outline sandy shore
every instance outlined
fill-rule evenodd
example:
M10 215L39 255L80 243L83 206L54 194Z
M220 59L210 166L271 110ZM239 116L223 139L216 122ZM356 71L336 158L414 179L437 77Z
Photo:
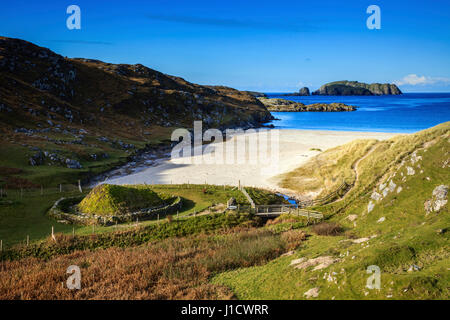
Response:
M255 142L250 146L249 141L255 141L256 134L246 134L234 137L223 143L216 143L203 148L203 155L164 160L157 165L148 168L136 173L107 179L106 183L117 184L175 184L186 183L201 184L205 183L219 185L238 185L239 181L243 186L255 186L283 191L277 186L277 175L296 169L320 151L310 150L314 148L324 150L358 139L372 139L385 140L397 134L393 133L351 132L333 131L297 130L269 130L267 144L260 134L257 146L262 145L268 145L266 153L262 147L255 152ZM230 155L234 150L234 159ZM238 143L246 140L246 144Z

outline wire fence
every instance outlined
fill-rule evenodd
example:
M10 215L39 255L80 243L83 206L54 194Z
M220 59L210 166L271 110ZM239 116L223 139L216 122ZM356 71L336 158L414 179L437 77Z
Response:
M0 188L0 201L7 199L22 199L31 196L45 196L59 194L74 193L78 193L80 194L84 192L88 189L82 187L81 184L59 184L53 187L46 187L42 186L33 188L9 188L6 186Z
M60 184L50 187L41 186L36 188L16 188L0 187L0 205L11 203L33 197L56 197L59 195L62 197L71 197L85 194L91 189L81 186L80 182L73 184ZM336 197L342 197L352 185L344 182L333 192L324 197L315 200L298 202L296 205L275 205L271 206L265 205L237 205L237 212L246 212L259 214L281 212L299 213L301 215L319 219L324 217L319 212L308 210L306 212L304 208L316 205L328 203ZM158 187L169 189L202 189L209 187L220 189L224 189L239 190L239 187L227 185L220 186L214 185L191 184L187 183L185 184L175 184L159 185ZM186 214L180 215L177 211L177 214L171 214L174 221L182 221L199 215L201 212L194 212L187 215ZM137 221L129 224L123 224L120 228L133 228L142 224ZM0 238L0 251L5 250L5 242ZM27 234L22 243L28 245L30 239ZM92 233L96 233L96 227L92 226ZM120 227L116 225L113 229L117 230ZM49 235L53 235L53 230L49 231ZM158 216L157 222L161 221ZM73 228L74 236L76 230ZM161 216L161 220L165 219Z
M312 200L302 201L298 202L298 206L301 208L309 207L319 205L323 205L328 203L332 200L333 200L337 197L341 197L345 195L346 191L352 187L353 185L346 182L343 182L336 190L321 198L316 199Z

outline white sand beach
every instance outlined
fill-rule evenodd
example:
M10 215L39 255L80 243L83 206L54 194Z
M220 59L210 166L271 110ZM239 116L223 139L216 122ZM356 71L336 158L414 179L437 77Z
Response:
M283 173L288 172L298 167L320 152L311 149L319 149L323 151L357 139L372 139L385 140L397 134L394 133L326 131L306 130L270 130L268 144L279 142L273 148L269 148L271 166L267 167L267 157L263 154L262 158L257 159L256 163L252 163L248 154L252 152L248 145L240 145L241 149L237 148L234 153L244 152L246 158L239 163L236 159L230 163L204 163L213 156L220 156L220 150L224 150L225 158L231 150L230 145L235 143L244 136L248 139L254 138L255 133L236 136L225 142L209 145L207 149L215 149L207 153L208 159L195 156L189 158L163 160L157 165L133 174L107 179L106 182L112 184L177 184L186 183L201 184L205 183L217 185L235 185L254 186L283 191L277 184L277 176ZM271 154L272 149L278 156Z

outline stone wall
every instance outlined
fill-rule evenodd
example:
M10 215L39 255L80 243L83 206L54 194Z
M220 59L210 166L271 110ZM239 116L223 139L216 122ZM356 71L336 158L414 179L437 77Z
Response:
M171 203L158 207L142 209L138 211L126 214L106 216L94 215L78 212L72 213L67 209L81 201L80 197L76 198L62 198L56 201L47 214L54 219L67 221L74 224L87 225L112 225L116 223L120 223L136 221L138 219L142 221L157 218L158 214L162 218L169 214L174 213L182 208L182 199L179 197L175 197Z

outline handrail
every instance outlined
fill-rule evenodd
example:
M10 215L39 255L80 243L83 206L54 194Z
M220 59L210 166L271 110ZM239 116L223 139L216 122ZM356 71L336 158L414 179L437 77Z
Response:
M247 192L244 187L241 187L241 191L247 199L249 202L252 208L255 208L255 204L253 200L251 198Z
M344 190L353 185L353 182L352 184L348 184L348 183L344 181L336 190L321 198L299 202L298 205L300 207L306 207L318 204L325 204L326 201L334 197L339 194L340 191Z

